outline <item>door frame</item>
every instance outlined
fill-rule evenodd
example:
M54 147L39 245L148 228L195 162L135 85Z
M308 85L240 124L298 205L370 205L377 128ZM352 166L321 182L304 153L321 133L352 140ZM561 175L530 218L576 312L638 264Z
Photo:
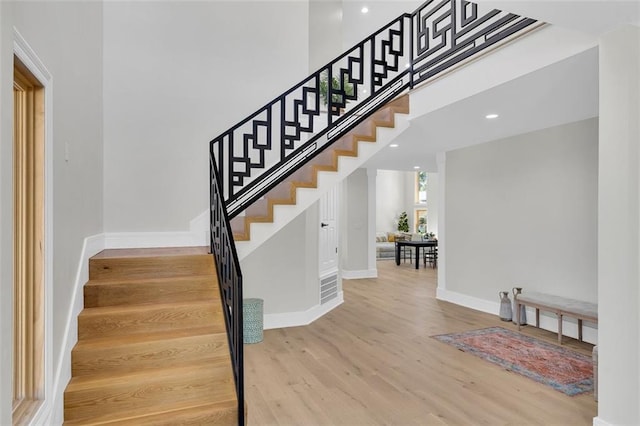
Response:
M43 216L44 222L42 231L44 243L42 248L43 290L43 350L43 369L42 373L43 385L42 402L30 419L30 424L47 424L53 405L53 392L54 386L52 341L53 327L52 302L53 280L53 157L52 119L53 103L53 80L51 74L35 52L20 33L14 27L13 32L13 55L40 84L44 95L44 102L43 173Z

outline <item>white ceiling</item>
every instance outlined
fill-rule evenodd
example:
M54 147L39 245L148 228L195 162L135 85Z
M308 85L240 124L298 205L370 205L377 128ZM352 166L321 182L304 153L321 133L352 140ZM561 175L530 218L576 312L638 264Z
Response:
M410 128L394 141L400 146L396 148L387 147L370 160L365 167L399 170L414 170L414 165L431 172L436 172L435 153L446 151L597 116L598 112L598 53L596 47L452 104L412 120ZM586 34L596 38L603 33L626 23L640 24L640 1L517 1L502 1L476 0L484 6L512 11ZM484 115L494 112L500 115L497 119L487 120Z

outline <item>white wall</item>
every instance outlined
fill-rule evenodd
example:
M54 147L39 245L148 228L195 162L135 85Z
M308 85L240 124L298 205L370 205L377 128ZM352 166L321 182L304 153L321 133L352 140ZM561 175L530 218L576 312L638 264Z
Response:
M640 86L638 77L640 73L640 28L628 26L602 36L600 40L600 84L599 219L598 283L599 297L599 326L601 334L599 341L599 401L597 425L640 425L640 327L640 275L639 271L640 257L639 247L640 243L640 177L638 173L640 165Z
M309 0L309 71L314 72L338 56L343 51L342 46L342 0Z
M448 152L446 167L446 289L467 296L487 301L496 301L498 291L516 286L597 303L597 234L598 124L596 118L582 121Z
M420 0L415 1L393 1L387 0L366 2L362 1L350 1L348 0L343 2L343 50L347 50L399 16L404 13L411 13L424 2ZM364 5L368 6L368 11L365 15L361 11Z
M377 173L376 186L376 232L379 233L395 231L398 216L403 211L407 212L410 230L414 230L414 209L427 209L427 230L437 234L438 214L438 173L428 173L427 184L427 205L415 204L415 189L416 173L412 172L380 169Z
M0 294L0 314L2 324L0 338L0 360L3 366L0 376L0 424L11 424L11 322L10 316L12 276L11 270L12 258L12 143L11 124L12 120L13 26L20 33L52 75L52 122L51 147L53 175L49 184L53 186L53 293L48 295L52 303L52 347L48 348L54 367L58 364L81 249L85 237L102 232L103 222L103 204L102 81L102 4L93 2L0 2L1 28L0 87L0 173L2 177L0 188L2 207L0 211ZM65 145L68 153L68 161L65 160Z
M439 190L438 192L439 184L439 177L438 173L428 173L427 178L427 232L438 235L438 212Z
M383 233L396 231L397 223L397 219L400 213L405 209L406 187L405 172L392 170L378 170L376 182L376 233Z
M341 264L343 269L349 271L359 271L368 269L368 258L367 260L369 234L368 233L369 228L368 221L368 181L366 169L358 169L346 179L344 187L342 202L345 212L345 221L340 227L341 233L344 237L341 245L342 249L342 260Z
M304 311L319 303L318 274L318 260L317 203L287 225L264 244L249 255L241 262L244 284L244 298L256 297L264 299L264 311L265 315L272 314ZM315 232L310 232L309 226L312 222Z
M195 2L168 1L164 2L105 2L104 7L104 65L105 227L108 232L131 231L173 231L186 229L190 220L208 208L208 142L308 75L308 4L304 2L237 2L233 1Z
M365 271L369 269L369 262L368 258L369 246L368 178L366 169L360 168L353 172L345 181L342 193L343 219L340 224L341 236L340 252L341 256L341 268L345 271ZM345 277L350 276L347 272Z

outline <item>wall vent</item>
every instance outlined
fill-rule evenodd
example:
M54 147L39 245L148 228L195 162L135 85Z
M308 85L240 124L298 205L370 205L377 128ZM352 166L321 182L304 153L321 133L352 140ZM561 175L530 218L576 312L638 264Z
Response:
M320 281L320 306L336 298L338 294L338 277L337 273L336 273L323 278Z

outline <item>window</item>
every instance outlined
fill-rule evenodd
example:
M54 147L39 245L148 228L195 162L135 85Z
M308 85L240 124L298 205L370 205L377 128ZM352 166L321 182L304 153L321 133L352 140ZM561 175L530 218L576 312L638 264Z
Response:
M44 238L44 87L16 57L14 63L14 142L14 224L13 351L13 424L27 424L44 398L44 260L43 256Z
M415 204L426 204L427 200L427 173L423 171L418 171L420 172L416 172L415 198Z
M427 231L427 209L415 209L415 232L421 234L425 234Z

